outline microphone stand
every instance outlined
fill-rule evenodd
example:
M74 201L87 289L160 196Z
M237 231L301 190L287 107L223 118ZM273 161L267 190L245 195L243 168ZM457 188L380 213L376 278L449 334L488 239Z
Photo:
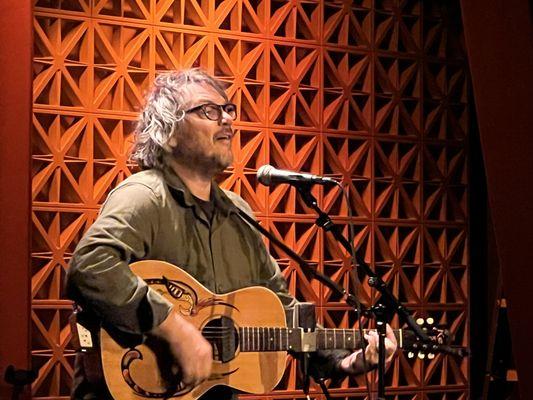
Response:
M331 232L336 240L343 246L350 255L355 258L357 265L367 275L369 285L379 291L381 295L381 302L374 307L370 309L375 316L377 329L379 337L378 360L378 399L385 399L385 349L386 327L385 312L387 307L382 302L385 301L413 331L419 339L426 343L431 340L415 321L414 319L387 287L384 281L373 271L370 268L361 255L353 249L349 241L343 236L338 227L331 219L318 205L317 199L311 194L311 183L299 183L296 187L306 205L314 210L319 215L315 223L326 232ZM354 305L348 302L350 306Z
M378 389L378 399L385 399L385 353L386 321L385 312L387 308L384 302L399 316L401 321L407 324L423 344L431 342L429 337L416 322L407 310L392 293L381 278L372 271L361 255L353 250L349 241L343 236L338 227L325 212L321 210L316 199L311 193L310 188L313 184L300 182L296 186L305 203L319 215L315 223L326 232L331 232L336 239L356 261L356 264L368 278L369 285L379 291L381 295L381 302L369 310L374 314L379 338ZM255 228L300 265L304 271L308 272L311 276L342 296L347 304L353 308L356 313L363 312L367 314L368 310L358 308L356 297L330 278L312 267L295 252L258 223L255 219L237 207L239 216ZM318 380L327 399L331 399L323 380ZM451 349L447 349L446 353L463 356Z

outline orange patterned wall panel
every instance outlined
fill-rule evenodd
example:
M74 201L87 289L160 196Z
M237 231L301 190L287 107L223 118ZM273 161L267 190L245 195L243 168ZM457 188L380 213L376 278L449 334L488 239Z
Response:
M145 91L158 72L199 65L229 83L229 95L239 108L234 165L222 175L222 185L241 194L250 203L265 226L342 285L350 288L349 260L334 241L314 226L315 216L302 203L294 189L283 185L269 189L258 184L254 172L266 162L281 168L305 171L340 178L348 191L356 231L355 246L416 316L432 315L454 333L459 344L468 345L468 209L467 142L469 122L468 76L458 2L407 0L319 1L239 0L36 0L34 8L34 81L33 184L32 357L39 376L32 389L34 399L68 398L73 358L67 321L71 303L64 298L62 287L68 261L79 238L93 221L108 191L135 169L127 159L133 126ZM387 375L389 391L397 399L467 399L468 388L468 362L438 355L434 360L410 359L400 352ZM324 286L308 279L288 257L271 249L297 297L317 303L319 320L328 327L355 326L354 315ZM348 205L338 189L315 188L320 203L347 232ZM302 397L294 363L290 363L279 387L267 396L242 396L246 398L290 399ZM355 377L330 388L335 398L364 398L364 379ZM376 301L377 295L365 282L359 293L365 303Z

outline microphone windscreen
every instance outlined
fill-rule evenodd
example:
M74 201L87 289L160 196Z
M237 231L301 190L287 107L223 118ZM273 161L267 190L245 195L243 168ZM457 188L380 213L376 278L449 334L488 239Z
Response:
M270 165L267 164L260 167L257 172L257 178L260 183L268 187L271 183L271 171L276 169Z

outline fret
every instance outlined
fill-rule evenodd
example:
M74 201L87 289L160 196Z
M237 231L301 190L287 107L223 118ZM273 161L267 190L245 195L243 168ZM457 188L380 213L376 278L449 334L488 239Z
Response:
M354 348L356 347L355 338L355 329L352 329L348 330L348 339L347 348Z
M337 348L336 343L337 345L336 340L336 330L337 329L333 328L333 348L335 349Z
M345 344L343 340L344 329L336 329L335 331L334 329L334 334L335 338L334 343L335 349L341 349L345 348Z
M354 327L353 329L349 329L350 339L349 348L355 349L358 345L357 335L357 331Z

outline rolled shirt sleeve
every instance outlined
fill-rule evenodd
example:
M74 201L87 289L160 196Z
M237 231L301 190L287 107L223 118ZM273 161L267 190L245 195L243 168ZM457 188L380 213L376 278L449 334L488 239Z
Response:
M158 196L147 186L136 182L117 187L108 197L99 216L79 243L70 262L66 283L67 295L85 308L89 309L105 324L126 333L137 335L145 333L161 323L167 316L173 305L149 287L144 281L133 274L129 267L129 263L148 257L160 224L158 212Z

